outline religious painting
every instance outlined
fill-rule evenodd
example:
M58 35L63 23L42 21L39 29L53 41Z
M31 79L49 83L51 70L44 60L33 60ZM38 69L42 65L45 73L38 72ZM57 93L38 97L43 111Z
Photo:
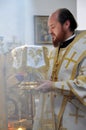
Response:
M52 42L51 37L48 31L48 25L47 24L48 20L48 16L34 16L34 34L35 44L40 45L44 44L42 45L51 44Z

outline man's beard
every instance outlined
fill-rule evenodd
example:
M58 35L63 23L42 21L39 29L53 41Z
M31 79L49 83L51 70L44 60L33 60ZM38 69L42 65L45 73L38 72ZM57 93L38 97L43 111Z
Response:
M57 39L55 40L52 39L53 45L55 47L59 47L60 45L60 43Z

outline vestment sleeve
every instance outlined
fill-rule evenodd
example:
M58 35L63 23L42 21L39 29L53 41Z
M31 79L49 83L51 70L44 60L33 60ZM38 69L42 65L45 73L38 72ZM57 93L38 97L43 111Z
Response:
M70 80L55 82L54 85L55 89L56 87L57 92L58 90L64 93L67 92L72 92L85 106L86 104L86 58L83 59L83 60L79 65L77 69L77 73L75 79L74 80Z

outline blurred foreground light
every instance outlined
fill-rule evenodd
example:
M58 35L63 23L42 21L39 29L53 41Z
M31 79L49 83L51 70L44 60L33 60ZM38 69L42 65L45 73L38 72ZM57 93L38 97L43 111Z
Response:
M21 127L19 128L17 129L19 130L23 130L23 128Z

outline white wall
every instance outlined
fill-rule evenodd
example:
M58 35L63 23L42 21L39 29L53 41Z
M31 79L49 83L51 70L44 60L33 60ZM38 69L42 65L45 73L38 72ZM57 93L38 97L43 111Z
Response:
M31 0L34 1L34 14L37 14L46 15L44 14L48 15L54 11L59 8L66 8L70 9L70 12L71 10L74 15L76 18L76 0L70 0L72 1L68 0Z
M86 0L77 0L77 14L78 28L80 30L86 30Z
M25 21L24 17L25 13L24 15L24 7L23 0L0 0L0 36L4 36L4 38L8 40L9 38L11 41L12 37L20 38L23 42L24 38L22 38L22 36L24 37L24 30L23 32L24 28L24 19Z
M36 15L48 15L50 14L57 9L62 7L70 9L76 18L76 0L70 0L72 1L66 0L0 0L0 36L2 36L6 39L8 40L12 40L12 37L17 37L15 38L24 43L30 44L34 44L34 29L33 16Z

